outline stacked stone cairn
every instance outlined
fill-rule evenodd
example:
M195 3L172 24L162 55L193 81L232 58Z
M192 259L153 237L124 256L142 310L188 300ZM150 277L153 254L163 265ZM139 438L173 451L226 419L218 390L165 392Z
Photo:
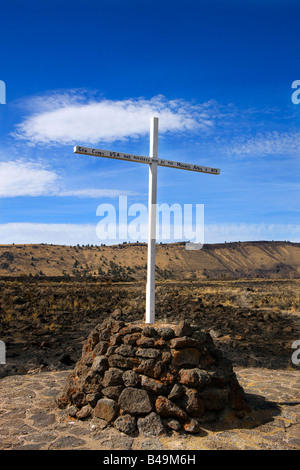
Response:
M114 426L120 431L130 435L158 436L172 430L187 433L201 433L201 424L209 422L240 422L250 411L243 389L238 382L230 361L223 357L222 353L216 349L210 335L202 331L199 327L189 325L185 320L176 325L156 324L152 326L138 323L127 323L110 319L94 328L83 347L82 356L69 376L67 386L57 399L57 407L65 409L70 417L80 419L91 419Z

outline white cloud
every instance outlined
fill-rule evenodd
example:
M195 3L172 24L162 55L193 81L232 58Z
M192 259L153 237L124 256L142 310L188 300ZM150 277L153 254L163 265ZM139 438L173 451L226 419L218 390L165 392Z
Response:
M0 244L9 244L13 243L20 244L28 244L30 243L37 244L41 243L67 245L86 244L94 244L99 243L99 239L97 238L95 226L87 224L57 224L23 223L10 223L6 224L0 224Z
M9 223L7 224L0 224L0 244L6 244L15 243L19 244L34 243L42 243L67 245L86 244L112 244L119 243L119 240L99 240L96 231L96 225L88 224L59 224L19 223ZM205 227L205 243L221 243L233 241L285 240L296 242L300 242L300 225L293 224L208 224Z
M168 100L162 95L157 96L149 100L143 99L110 100L104 99L100 100L89 99L81 93L70 92L62 94L57 93L46 97L32 99L35 106L34 113L17 126L14 136L29 141L34 144L38 143L47 144L65 144L84 143L95 144L101 140L107 142L141 136L149 133L149 121L152 116L160 117L160 132L185 132L191 130L199 130L206 131L211 129L215 124L217 103L213 100L203 104L193 104L180 99ZM33 103L27 108L33 111Z
M18 160L16 161L12 161L0 162L0 197L32 196L40 196L52 192L58 181L58 175L52 171L44 168L35 162Z
M63 188L59 176L55 171L43 168L42 165L36 162L21 160L0 162L0 198L16 197L21 196L49 196L72 197L99 198L103 197L110 198L115 198L124 195L133 196L139 194L134 192L108 188L99 188L67 189Z

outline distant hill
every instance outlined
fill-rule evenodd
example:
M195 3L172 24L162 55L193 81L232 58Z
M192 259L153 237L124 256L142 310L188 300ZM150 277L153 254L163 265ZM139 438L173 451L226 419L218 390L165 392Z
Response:
M300 278L300 243L261 241L257 242L241 242L218 244L207 244L200 250L186 251L184 243L164 244L158 244L156 261L157 269L157 279L187 280L261 278L280 278L291 279ZM36 245L0 245L0 277L41 276L57 277L64 276L86 276L117 281L146 280L147 245L142 243L126 243L121 245L109 246L68 246L40 244Z

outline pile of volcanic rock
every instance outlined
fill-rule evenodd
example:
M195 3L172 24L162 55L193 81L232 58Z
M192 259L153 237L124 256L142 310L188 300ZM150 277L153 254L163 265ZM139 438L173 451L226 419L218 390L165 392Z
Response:
M122 321L108 320L93 329L83 347L82 356L68 380L67 386L57 399L58 408L64 408L70 417L80 419L98 418L126 434L156 436L171 430L192 433L200 433L202 423L209 422L243 419L250 412L243 389L238 382L230 361L223 357L221 352L216 349L210 335L184 321L176 325L143 325L136 323L127 324Z

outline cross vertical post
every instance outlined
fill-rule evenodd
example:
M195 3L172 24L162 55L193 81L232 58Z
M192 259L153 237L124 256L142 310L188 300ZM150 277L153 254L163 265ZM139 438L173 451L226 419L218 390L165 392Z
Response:
M156 218L157 196L157 166L176 168L181 170L185 170L216 175L220 174L220 169L195 164L191 164L183 162L173 161L158 158L158 123L159 119L156 117L152 117L150 123L150 151L149 156L144 156L87 147L77 146L74 147L74 153L84 155L90 155L96 157L102 157L111 159L142 163L149 165L149 183L148 206L148 242L147 265L146 302L146 307L145 322L149 324L155 323L155 263L156 241Z
M157 193L157 163L152 161L149 165L149 184L148 207L148 243L147 274L146 297L146 323L151 324L155 323L155 263L156 241L156 215ZM152 117L150 123L150 158L158 159L158 117Z

